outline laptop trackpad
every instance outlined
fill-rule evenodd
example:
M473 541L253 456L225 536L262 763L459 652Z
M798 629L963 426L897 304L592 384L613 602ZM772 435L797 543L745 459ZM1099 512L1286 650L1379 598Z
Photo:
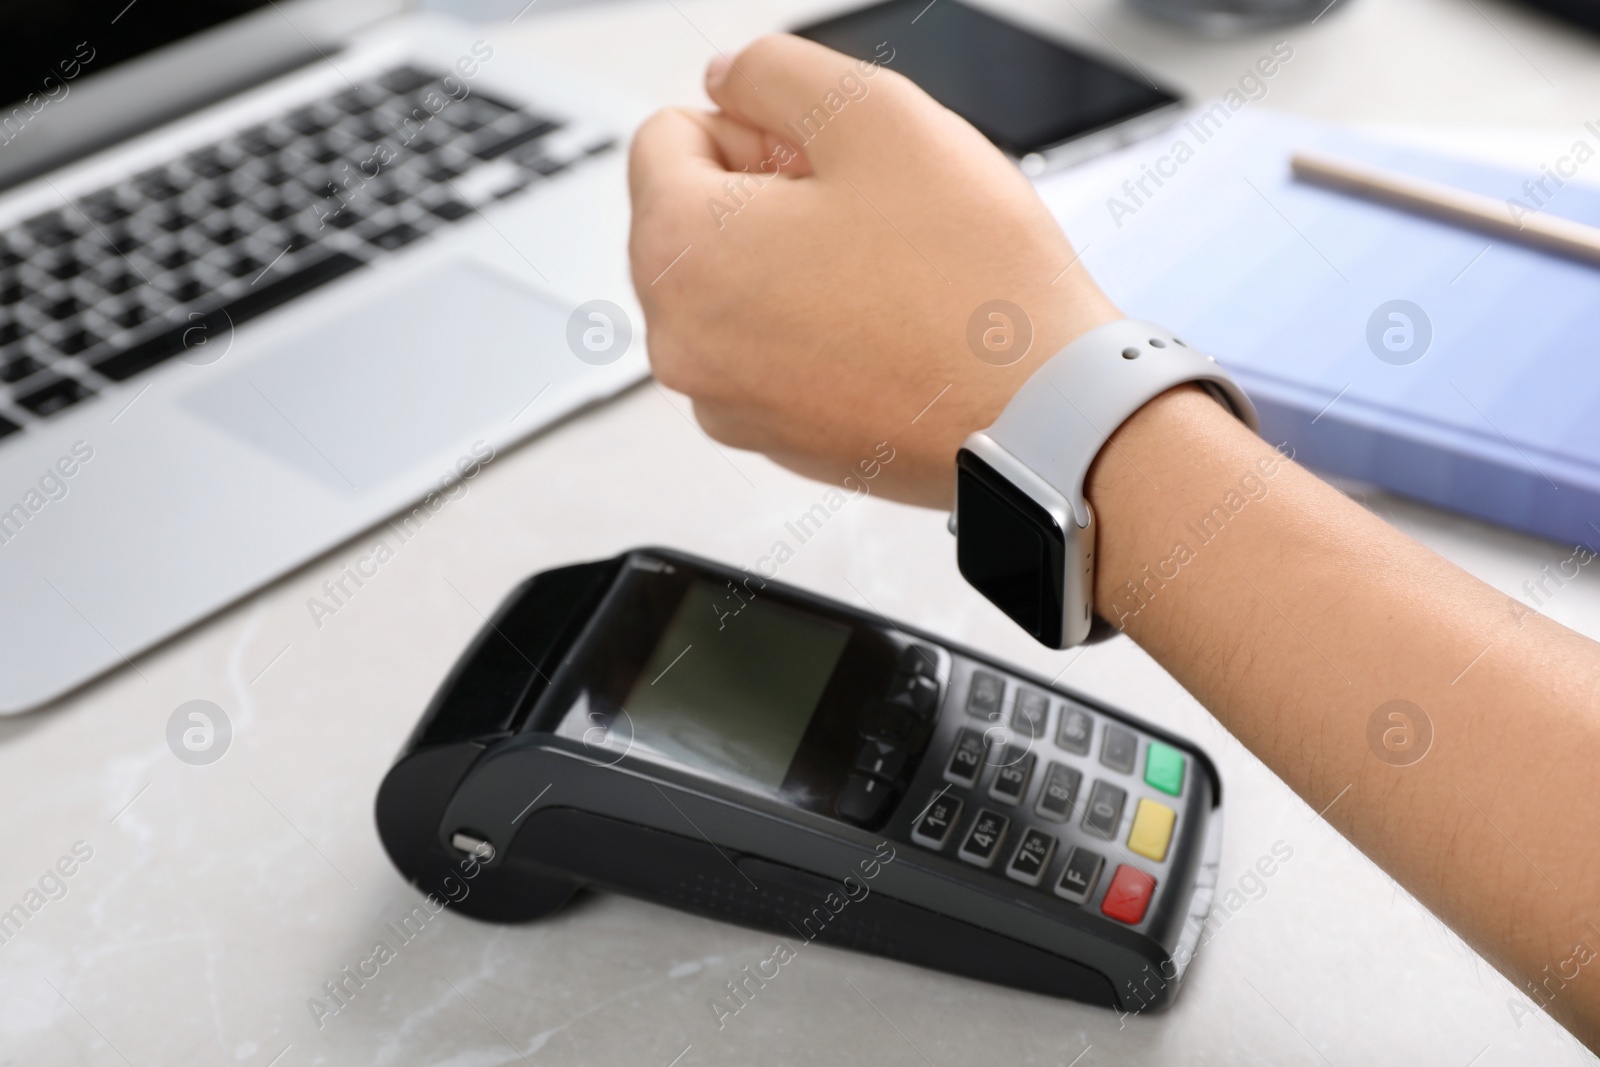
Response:
M283 344L281 348L186 394L182 404L197 415L339 491L366 491L490 425L510 420L574 360L564 341L568 310L552 299L472 261L459 260L428 271Z

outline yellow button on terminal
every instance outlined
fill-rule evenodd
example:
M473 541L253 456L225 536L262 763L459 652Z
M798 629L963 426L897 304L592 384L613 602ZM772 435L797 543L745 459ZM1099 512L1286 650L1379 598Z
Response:
M1162 862L1166 856L1176 819L1176 814L1171 808L1150 799L1141 799L1138 804L1127 846L1134 852L1157 862Z

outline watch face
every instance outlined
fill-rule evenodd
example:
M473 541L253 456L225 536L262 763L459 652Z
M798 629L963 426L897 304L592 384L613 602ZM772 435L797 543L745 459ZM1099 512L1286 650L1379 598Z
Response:
M1039 641L1051 647L1060 647L1063 615L1063 572L1066 547L1064 533L1048 513L970 451L963 449L957 455L957 552L959 569L966 580Z

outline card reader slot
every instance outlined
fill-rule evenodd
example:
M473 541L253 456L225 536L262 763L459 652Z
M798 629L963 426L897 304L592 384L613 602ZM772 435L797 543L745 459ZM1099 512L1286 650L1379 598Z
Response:
M754 856L718 848L708 842L570 808L542 808L529 816L514 840L502 876L517 869L546 878L567 879L778 934L795 950L814 940L1015 988L1107 1006L1117 1005L1112 984L1102 973L1044 950L886 895L854 868L839 871L837 879ZM849 891L842 879L853 875Z
M401 756L431 744L487 738L513 731L548 686L551 675L617 574L620 559L573 566L544 572L510 592L478 634L438 692Z

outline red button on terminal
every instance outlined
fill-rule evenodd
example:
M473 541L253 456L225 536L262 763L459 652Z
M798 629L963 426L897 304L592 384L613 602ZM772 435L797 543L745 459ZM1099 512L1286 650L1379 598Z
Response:
M1120 865L1117 870L1106 892L1102 905L1103 914L1131 925L1139 923L1144 917L1156 883L1153 877L1129 865Z

